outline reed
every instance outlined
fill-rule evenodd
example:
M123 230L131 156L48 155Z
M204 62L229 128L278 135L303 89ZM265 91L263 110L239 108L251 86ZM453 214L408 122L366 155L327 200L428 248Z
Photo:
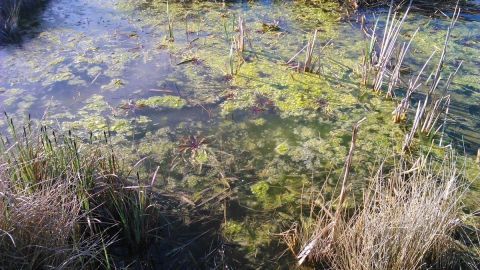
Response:
M438 63L435 69L429 77L431 81L423 101L419 101L411 131L406 136L403 145L403 150L405 151L410 148L413 142L414 136L417 132L426 136L431 136L436 134L440 129L445 130L451 100L450 95L447 94L454 77L458 72L463 62L460 62L455 71L450 74L444 85L442 96L435 98L435 94L438 90L440 84L441 84L447 50L452 30L456 23L460 14L460 10L457 2L457 4L447 31L441 55ZM418 83L419 77L425 69L425 65L429 62L433 55L432 54L420 72L413 84L411 83L407 91L407 95L397 108L395 114L401 113L405 113L410 98L412 93L419 87ZM437 128L437 124L442 115L445 117L442 125ZM443 142L441 137L440 144Z
M238 21L238 34L236 38L234 40L236 47L235 45L236 50L239 55L243 55L243 54L245 50L246 39L246 35L245 22L243 17L241 16L239 16Z
M38 131L29 123L21 128L16 128L13 119L7 117L11 135L1 137L1 155L2 169L0 173L0 231L2 231L2 239L0 260L2 265L10 269L36 269L48 267L63 268L88 268L103 263L102 248L111 244L111 239L103 238L103 234L95 234L83 223L88 222L93 209L89 199L96 173L101 171L102 164L97 157L98 152L92 151L92 155L84 154L71 133L61 135L54 132L50 133L43 127Z
M331 42L331 40L327 41L318 51L316 51L317 45L316 47L317 41L318 31L319 30L315 29L308 38L307 43L303 48L296 53L293 57L288 60L286 64L292 66L298 72L307 72L317 74L321 73L321 65L320 65L322 54L324 50ZM303 52L305 52L305 57L303 62L299 60L295 61Z
M422 75L423 75L424 71L435 54L435 50L426 61L421 69L416 76L412 76L409 80L408 88L405 95L397 106L393 113L394 115L394 122L397 123L407 120L408 111L410 107L412 94L416 92L423 84L420 81Z
M233 78L238 72L241 66L245 61L245 54L248 38L247 31L244 18L239 15L237 23L237 34L231 36L230 48L228 57L228 61L227 66L228 66L228 70L227 77ZM228 33L226 24L224 23L225 34L228 38Z
M142 159L133 166L118 159L118 149L111 144L108 131L97 137L91 134L89 138L78 138L70 132L63 133L44 127L39 128L30 122L18 128L8 115L9 133L1 137L0 156L0 265L6 269L114 269L123 265L134 265L153 268L158 267L152 256L164 256L172 260L161 266L178 266L176 259L185 264L196 260L189 252L188 245L175 238L171 241L171 233L183 238L199 238L207 233L184 232L189 225L183 222L187 217L194 227L205 222L205 212L191 212L192 208L184 205L180 200L187 200L192 204L185 194L168 193L154 188L161 167L157 167L152 177L142 177L137 171L144 168ZM216 238L215 230L209 227L208 231ZM171 249L177 250L171 255ZM214 202L214 198L208 200Z
M378 37L377 37L376 33L378 25L379 19L376 20L373 29L370 34L365 28L365 15L362 18L362 28L367 36L369 36L369 41L364 50L362 60L361 67L362 85L367 85L369 80L369 76L373 69L374 64L376 60L376 53L375 49Z
M403 43L396 61L396 63L389 77L388 84L388 89L386 95L387 98L393 98L395 94L394 91L395 89L398 85L400 81L400 74L403 62L413 40L419 29L417 29L412 36L409 42L407 43Z
M320 222L321 224L317 223L317 227L314 234L308 242L304 244L303 248L297 256L298 264L302 265L308 257L314 256L318 256L319 253L323 253L325 249L328 249L333 241L335 241L335 235L337 234L338 227L343 218L344 211L343 207L347 194L347 182L355 148L357 138L360 125L366 118L362 118L353 128L350 149L346 159L340 194L336 201L337 206L335 210L322 207L325 211L325 214ZM308 233L308 229L304 231ZM319 251L319 246L321 247Z

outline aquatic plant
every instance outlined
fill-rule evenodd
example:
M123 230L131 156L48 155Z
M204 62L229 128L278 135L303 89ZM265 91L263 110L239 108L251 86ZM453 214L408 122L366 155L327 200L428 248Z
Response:
M329 103L327 99L323 98L319 98L316 100L317 110L327 114L330 114L331 110L329 107Z
M129 113L135 113L136 110L143 108L147 105L143 103L137 104L138 103L134 100L130 99L128 101L124 103L119 105L118 108L122 109L122 110L126 111L127 115Z
M105 202L104 208L108 214L108 218L115 223L116 223L119 229L118 236L123 245L128 248L129 254L137 255L147 251L150 245L154 240L160 227L161 216L158 208L156 208L151 188L155 183L156 173L149 184L138 183L137 185L132 184L121 186L113 184L108 186L107 190L100 195Z
M303 63L304 64L297 63L297 64L293 66L298 71L302 70L304 72L313 72L317 63L318 58L314 60L314 53L315 44L317 37L318 30L316 29L313 33L308 39L307 44L290 59L287 61L287 65L290 65L294 63L293 61L304 51L305 51L305 59Z
M317 53L315 52L318 32L318 29L315 29L308 39L307 44L285 63L298 71L313 73L320 73L321 69L320 63L322 54L325 48L331 44L331 40L327 41L318 51ZM305 57L303 62L297 62L293 61L305 50Z
M272 23L264 22L262 22L262 29L260 30L262 33L273 32L277 32L281 30L280 26L279 25L279 21L273 21Z
M193 135L189 135L191 136L183 137L180 141L180 143L178 147L178 150L180 154L183 158L185 160L195 161L198 157L206 154L205 149L209 142L206 138Z
M231 40L230 48L228 58L228 70L227 79L231 79L238 73L240 68L245 61L245 57L244 54L246 49L247 39L247 32L244 19L241 15L238 18L237 29L238 33L236 35L232 35ZM225 24L225 30L227 32Z

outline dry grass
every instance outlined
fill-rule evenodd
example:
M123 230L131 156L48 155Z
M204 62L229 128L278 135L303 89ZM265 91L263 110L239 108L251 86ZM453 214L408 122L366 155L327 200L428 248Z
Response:
M58 185L52 185L44 182L41 187L32 192L31 190L12 190L3 174L1 182L0 195L1 199L0 206L0 228L2 240L0 246L0 264L7 269L36 269L48 267L53 268L70 268L86 267L95 261L101 252L100 242L93 239L87 239L80 237L81 231L79 224L82 218L81 209L81 203L75 192L74 187L68 184Z
M470 269L476 269L474 258L469 255L464 246L452 238L453 232L461 226L462 206L460 201L465 190L456 167L456 162L452 156L446 156L443 162L434 161L428 157L421 157L411 163L401 159L389 173L384 174L384 168L381 167L364 192L364 199L351 216L345 212L340 216L334 215L337 202L326 202L319 198L320 204L311 204L317 210L313 211L309 222L301 222L296 226L303 229L292 230L287 239L293 250L300 248L301 253L308 251L307 260L315 264L325 264L334 269L419 269L434 265L441 265L444 258L450 258L449 264L454 266L457 260ZM456 254L452 262L452 253Z

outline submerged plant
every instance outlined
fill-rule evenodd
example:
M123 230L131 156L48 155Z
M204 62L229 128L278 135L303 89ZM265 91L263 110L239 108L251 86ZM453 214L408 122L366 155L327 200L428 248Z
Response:
M142 103L140 103L138 104L135 100L129 99L128 102L125 103L118 106L121 109L125 111L126 111L127 115L129 113L134 113L138 110L144 108L146 105Z
M178 148L179 153L181 154L185 161L187 159L194 161L199 157L206 154L205 149L209 142L206 138L193 135L191 135L181 139Z
M262 113L272 109L274 106L274 102L269 98L262 95L257 95L255 98L254 104L251 106L250 110L253 115L256 116L260 115Z

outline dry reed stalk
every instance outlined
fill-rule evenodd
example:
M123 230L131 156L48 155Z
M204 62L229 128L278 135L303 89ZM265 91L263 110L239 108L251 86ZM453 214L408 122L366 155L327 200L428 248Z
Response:
M424 118L423 119L422 127L421 127L420 131L428 136L430 135L438 120L442 113L443 113L444 111L446 116L448 114L451 98L450 100L450 95L448 95L436 100L426 113Z
M393 0L391 0L390 7L382 39L379 52L378 60L376 64L377 73L376 73L373 84L374 91L379 92L383 86L384 78L388 75L389 71L388 70L395 50L397 46L397 41L400 35L400 31L407 16L411 7L412 0L410 0L409 4L403 16L400 20L397 20L397 12L393 13Z
M238 37L236 41L236 48L237 52L241 55L245 50L245 34L246 36L245 29L245 22L243 18L244 17L239 16L238 22L238 26L239 32Z
M428 64L429 63L436 52L434 51L427 60L421 69L418 73L416 77L412 77L409 81L409 83L405 96L401 101L393 113L394 115L394 122L397 123L406 120L406 116L408 112L409 106L410 108L411 98L412 94L423 85L419 82L422 75Z
M412 128L409 133L405 136L404 142L402 147L402 151L404 151L408 150L411 146L413 142L414 137L420 125L421 120L425 111L425 105L426 104L421 101L420 101L417 107L417 108Z
M315 49L317 41L318 34L318 30L316 29L307 40L307 44L301 49L292 57L286 62L287 65L291 65L297 72L307 72L311 73L320 74L321 68L320 62L322 55L323 51L331 44L332 40L328 40L323 46L318 49L318 54L315 53ZM305 50L305 58L303 62L299 60L293 66L294 60Z
M400 161L400 165L388 176L384 176L382 172L374 179L369 190L364 197L362 208L349 222L342 224L341 235L337 239L330 260L332 268L346 270L357 269L361 270L382 269L402 270L407 269L415 270L425 265L427 257L439 257L449 250L453 241L450 236L458 222L458 215L461 211L459 203L463 188L458 184L458 175L455 166L455 162L446 157L438 173L434 171L439 168L434 168L426 157L420 157L409 170L404 161Z
M355 149L356 141L361 123L367 119L363 118L354 125L353 129L349 153L346 158L344 172L342 181L340 194L338 198L337 207L333 215L331 210L324 208L331 220L328 224L322 224L318 228L312 239L305 245L297 256L298 265L302 265L314 250L315 251L319 242L325 243L328 245L322 248L327 250L331 243L335 241L336 231L336 227L343 222L343 206L347 193L347 182L350 170L352 160ZM314 255L318 257L318 254Z
M422 116L422 123L420 131L428 136L430 135L442 113L446 115L442 126L445 127L450 104L450 96L448 95L443 96L435 100L432 97L438 88L441 80L448 46L451 35L451 32L459 18L460 12L459 3L457 2L450 24L447 31L441 56L434 73L432 75L433 79L423 104L425 117ZM450 85L461 66L463 62L460 62L455 71L449 75L448 79L445 85L444 92L447 92ZM440 128L435 131L436 133Z
M386 95L387 98L393 98L394 96L394 91L398 84L400 80L400 71L406 55L414 38L418 32L419 28L417 28L417 29L412 36L409 42L407 43L403 43L395 66L389 78L387 94Z
M313 71L314 67L313 56L314 58L314 50L317 37L318 30L316 29L311 37L308 42L306 48L305 60L303 70L305 72L309 72Z
M370 35L365 27L365 15L362 18L362 28L364 32L367 37L369 36L370 41L368 45L363 53L361 68L362 80L362 85L367 85L369 79L369 75L373 68L374 64L377 60L373 58L377 56L376 55L375 47L377 42L377 37L376 33L379 19L376 20L373 29Z

